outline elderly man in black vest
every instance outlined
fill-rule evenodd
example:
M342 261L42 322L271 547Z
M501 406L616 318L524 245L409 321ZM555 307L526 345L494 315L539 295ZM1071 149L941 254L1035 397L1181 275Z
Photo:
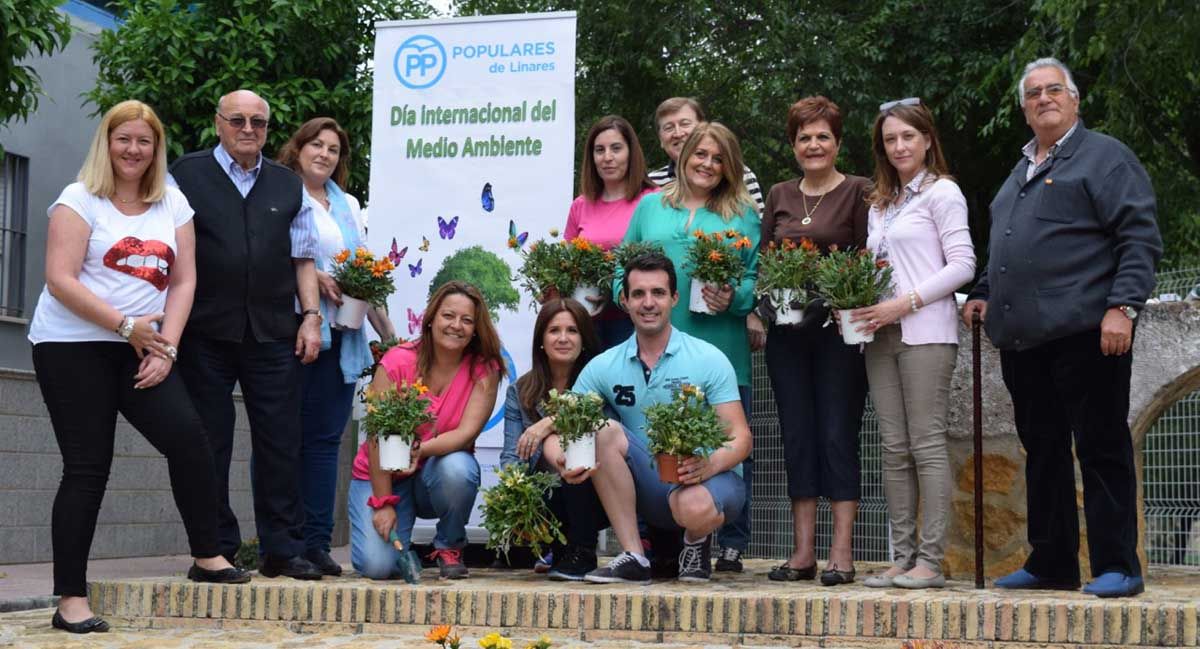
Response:
M320 579L321 571L305 558L301 530L303 514L297 488L301 437L299 364L314 361L320 346L318 291L314 260L318 244L310 210L303 202L301 181L292 171L262 156L269 120L269 105L260 96L243 89L221 97L214 120L220 143L213 149L184 155L171 165L171 175L195 211L197 285L191 314L179 347L179 369L212 441L220 498L219 541L222 554L232 562L241 541L237 519L229 505L228 487L235 415L232 393L235 383L240 384L251 429L252 449L251 480L257 529L264 558L259 570L263 576ZM297 297L302 313L296 314Z
M1067 67L1050 57L1028 64L1019 85L1019 99L1034 136L991 204L990 261L962 312L968 327L975 313L984 319L987 333L1000 350L1003 379L1012 397L1017 432L1026 452L1028 539L1033 548L1023 568L994 582L999 588L1074 589L1079 588L1079 532L1071 438L1081 471L1092 581L1083 591L1102 597L1131 596L1144 590L1137 548L1136 476L1128 418L1134 322L1155 284L1155 269L1162 252L1152 182L1132 151L1114 138L1086 129L1078 117L1079 93Z

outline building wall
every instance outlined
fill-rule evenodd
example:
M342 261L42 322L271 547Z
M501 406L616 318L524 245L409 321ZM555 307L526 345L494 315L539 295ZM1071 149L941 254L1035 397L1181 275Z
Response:
M40 97L37 111L26 121L13 120L0 127L0 144L9 153L26 157L29 161L29 181L26 249L24 318L0 317L0 368L31 369L30 346L26 340L28 322L44 284L44 254L48 221L45 210L67 184L74 181L100 119L90 115L94 108L85 105L81 93L93 87L97 74L90 47L103 28L98 23L71 15L73 33L66 49L50 57L35 58L27 62L40 74L45 96Z

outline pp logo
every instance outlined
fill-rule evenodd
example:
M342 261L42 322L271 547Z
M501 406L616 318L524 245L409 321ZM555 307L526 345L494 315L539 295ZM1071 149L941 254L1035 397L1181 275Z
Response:
M407 39L397 50L394 61L394 71L399 81L405 86L412 89L422 89L431 87L439 81L445 71L447 60L445 49L439 41L429 35L416 35Z

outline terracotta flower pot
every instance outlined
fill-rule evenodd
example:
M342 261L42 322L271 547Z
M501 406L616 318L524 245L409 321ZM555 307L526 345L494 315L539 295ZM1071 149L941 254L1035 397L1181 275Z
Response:
M680 484L678 472L679 463L686 457L677 455L665 454L660 453L655 455L660 480L665 483L674 484Z

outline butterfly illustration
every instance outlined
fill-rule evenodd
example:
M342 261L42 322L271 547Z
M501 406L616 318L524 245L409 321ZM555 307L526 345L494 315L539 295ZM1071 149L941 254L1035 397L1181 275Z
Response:
M422 243L418 249L423 252L428 252L430 245L430 241L426 237L422 236Z
M412 277L416 277L421 274L422 270L422 266L423 259L418 259L417 265L409 264L408 265L409 270Z
M408 249L407 245L401 250L397 250L397 242L396 238L393 238L391 249L388 253L388 258L393 264L398 266L406 254Z
M521 248L527 239L528 235L528 232L523 232L518 235L514 220L510 219L509 230L509 234L507 242L508 247L515 250Z
M439 236L443 239L453 239L457 225L459 220L458 216L453 217L449 222L445 221L442 217L438 216L437 219L439 230Z
M492 187L490 183L485 183L482 190L481 199L482 208L488 212L493 212L495 205L495 201L492 192Z
M419 313L414 313L411 308L407 308L408 330L410 336L420 330L422 320L423 316L423 312Z

